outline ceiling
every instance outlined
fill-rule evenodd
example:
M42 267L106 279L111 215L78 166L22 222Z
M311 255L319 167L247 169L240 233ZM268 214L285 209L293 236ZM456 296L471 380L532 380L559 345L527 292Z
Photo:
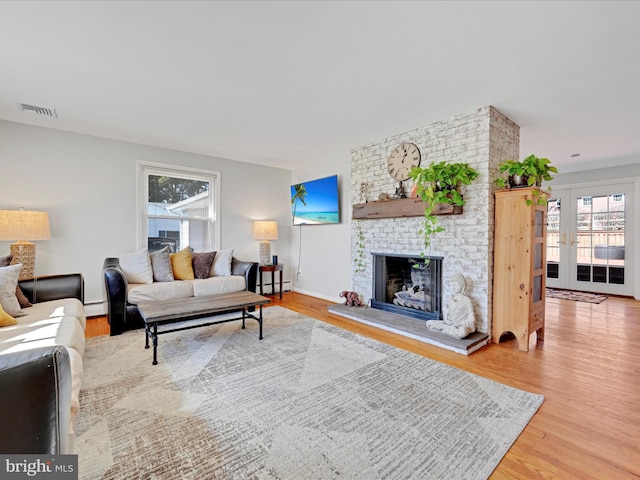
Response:
M290 169L303 169L315 163L343 158L349 162L351 149L491 104L521 127L521 157L533 153L550 158L561 172L640 163L640 27L640 2L525 2L507 2L263 1L20 2L4 1L0 3L0 119ZM17 102L56 109L58 119L18 110Z

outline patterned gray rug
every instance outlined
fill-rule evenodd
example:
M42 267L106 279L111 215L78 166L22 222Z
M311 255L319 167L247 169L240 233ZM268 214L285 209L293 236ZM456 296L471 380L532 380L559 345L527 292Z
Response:
M141 330L114 337L99 337L87 340L80 412L75 426L80 479L329 479L487 479L542 403L543 397L515 389L349 332L276 306L265 309L264 340L258 341L257 322L248 322L246 331L236 322L167 334L159 338L158 365L152 366L151 350L144 350L144 334Z

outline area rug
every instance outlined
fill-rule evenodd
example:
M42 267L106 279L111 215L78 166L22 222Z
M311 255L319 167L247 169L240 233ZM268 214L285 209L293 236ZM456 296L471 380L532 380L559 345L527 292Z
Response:
M75 427L80 479L337 479L487 479L540 406L544 397L512 388L275 306L264 309L264 340L258 340L257 322L251 321L243 331L239 321L173 333L159 337L158 365L152 366L152 350L144 350L144 333L140 330L113 337L104 336L87 340L79 413Z
M552 298L576 301L586 302L596 304L600 303L608 298L608 296L603 294L596 294L585 292L574 291L566 290L558 290L547 288L546 291L546 296Z

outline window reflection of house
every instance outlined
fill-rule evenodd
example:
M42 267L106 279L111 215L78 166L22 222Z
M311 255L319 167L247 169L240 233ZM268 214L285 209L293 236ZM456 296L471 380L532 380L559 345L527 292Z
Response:
M206 191L174 204L167 204L160 202L149 202L148 215L148 238L169 238L177 241L177 251L189 245L195 251L206 251L209 247L209 192Z
M166 247L168 247L171 253L176 253L178 241L174 239L166 237L149 237L147 244L149 252L160 250Z

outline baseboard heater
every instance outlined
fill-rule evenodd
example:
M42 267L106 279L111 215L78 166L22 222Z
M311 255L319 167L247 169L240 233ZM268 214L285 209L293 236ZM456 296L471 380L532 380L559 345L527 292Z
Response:
M263 293L269 295L273 294L271 283L265 283L262 287ZM286 281L283 280L283 284L282 289L283 292L291 292L291 281L288 280ZM274 286L275 293L279 293L279 284L277 279ZM257 290L258 294L260 292L260 288L258 285Z

